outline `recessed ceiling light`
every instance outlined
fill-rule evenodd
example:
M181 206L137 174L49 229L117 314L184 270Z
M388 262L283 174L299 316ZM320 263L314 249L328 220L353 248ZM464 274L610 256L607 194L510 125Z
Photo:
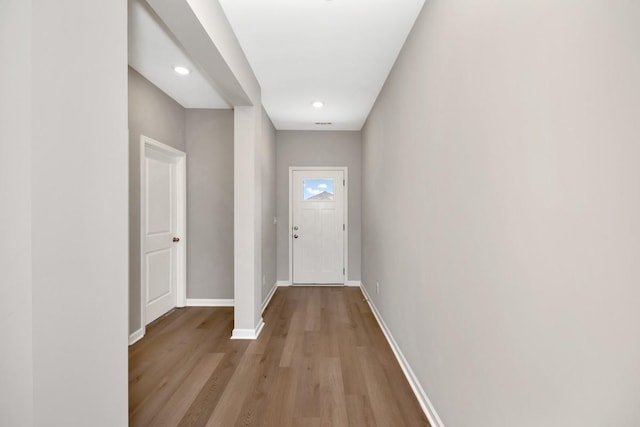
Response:
M186 75L190 74L191 70L185 67L181 66L174 66L173 68L175 72L181 75Z
M323 107L324 106L324 102L320 101L314 101L312 104L313 107L317 109L319 109Z

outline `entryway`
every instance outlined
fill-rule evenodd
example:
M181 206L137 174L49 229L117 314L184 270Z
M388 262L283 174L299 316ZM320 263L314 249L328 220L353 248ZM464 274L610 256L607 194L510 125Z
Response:
M290 175L290 260L292 284L345 284L347 268L346 250L347 244L347 168L343 167L311 168L291 167Z

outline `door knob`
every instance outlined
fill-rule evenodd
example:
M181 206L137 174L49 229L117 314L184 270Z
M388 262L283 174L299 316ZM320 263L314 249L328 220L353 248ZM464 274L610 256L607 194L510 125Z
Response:
M177 237L173 237L173 242L179 242L180 239Z
M293 229L297 231L299 229L298 226L294 226Z
M297 234L294 234L293 236L296 240L299 236Z

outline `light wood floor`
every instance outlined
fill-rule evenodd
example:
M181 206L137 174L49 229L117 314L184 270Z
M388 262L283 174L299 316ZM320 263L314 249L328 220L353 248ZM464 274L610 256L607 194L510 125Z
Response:
M309 426L425 426L429 425L359 288L327 287L290 287L278 289L263 317L266 324L257 341L230 340L233 312L231 308L191 308L177 309L147 328L147 335L129 349L129 406L131 426Z

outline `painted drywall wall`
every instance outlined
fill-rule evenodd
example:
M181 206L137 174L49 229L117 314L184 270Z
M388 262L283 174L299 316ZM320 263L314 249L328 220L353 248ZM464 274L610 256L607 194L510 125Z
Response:
M179 104L160 90L136 71L129 67L128 71L129 135L129 309L129 332L133 333L142 328L140 314L141 303L140 274L140 137L143 135L185 152L185 109ZM188 155L186 168L190 167Z
M233 299L233 125L233 110L186 109L185 137L187 157L187 298L216 299Z
M234 303L234 338L255 336L261 325L262 231L261 199L262 195L260 154L262 122L262 111L260 87L221 7L218 2L194 0L184 0L169 2L161 0L149 0L150 4L194 60L200 64L204 73L208 75L228 101L234 105Z
M223 59L226 65L234 76L228 80L220 81L220 85L231 88L235 86L230 80L236 80L248 97L249 102L243 103L238 95L235 105L247 106L254 105L258 113L262 107L260 103L261 91L259 84L230 24L219 2L213 2L206 0L185 0L200 22L203 28L215 45L217 52ZM216 72L218 78L224 77Z
M363 130L363 283L446 426L640 426L640 312L636 306L640 298L640 197L640 120L640 9L635 2L566 0L527 2L484 0L475 2L434 0L426 4Z
M4 160L0 173L0 199L2 203L0 210L0 262L3 278L0 287L0 340L3 349L0 353L0 426L33 426L32 293L31 188L31 1L9 0L0 3L0 64L11 64L0 69L0 158Z
M235 107L234 112L234 333L235 338L245 335L252 337L262 321L261 313L262 287L261 283L262 269L262 231L261 202L262 194L261 177L262 179L260 151L261 147L262 114L254 107Z
M262 291L262 298L261 302L264 303L268 295L276 284L276 224L273 223L276 216L276 131L271 121L263 107L262 112L262 133L261 156L262 186L262 272L263 276Z
M31 102L32 124L31 177L32 205L33 403L33 426L87 426L88 419L93 426L125 426L128 421L127 386L128 218L127 91L127 6L125 1L113 2L68 0L63 3L40 1L31 3Z
M277 216L278 220L277 229L277 276L279 281L289 281L289 226L288 222L289 212L289 166L348 166L349 189L348 200L349 229L348 234L348 255L349 259L348 280L359 281L361 276L361 195L362 187L361 172L362 154L361 133L352 131L277 131Z
M262 186L261 181L262 117L261 90L256 78L219 3L205 0L186 0L221 57L233 76L229 79L239 83L249 102L235 101L234 113L234 230L234 337L248 335L252 336L262 322L261 312L262 278ZM210 53L201 51L201 57L210 57ZM233 86L230 81L224 86ZM214 80L217 73L211 73Z

